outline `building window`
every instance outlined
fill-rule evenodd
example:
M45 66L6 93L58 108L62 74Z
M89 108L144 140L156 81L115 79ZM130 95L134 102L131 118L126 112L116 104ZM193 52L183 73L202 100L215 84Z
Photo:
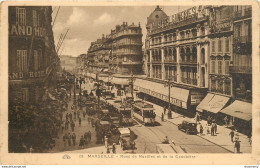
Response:
M215 80L211 80L211 91L216 91L216 81Z
M222 74L222 61L218 61L218 74Z
M34 70L37 71L39 67L39 58L38 51L36 50L34 50Z
M224 87L225 91L225 94L230 95L231 93L231 84L230 80L226 80L225 83Z
M17 50L17 64L18 70L19 72L23 72L27 71L27 66L28 68L27 63L27 50Z
M22 88L22 101L24 102L28 102L29 100L29 93L28 88Z
M226 52L230 52L230 46L229 48L230 45L228 37L225 42L225 50Z
M223 93L223 81L219 80L218 83L218 90L217 88L218 92Z
M123 59L123 62L126 62L127 60L127 58L125 56Z
M215 53L215 41L212 41L212 53Z
M222 52L222 41L223 40L219 39L218 44L218 52Z
M211 61L211 73L214 74L215 72L215 61Z
M225 74L227 74L228 76L229 72L229 61L225 61Z
M16 7L16 24L18 25L25 26L26 24L26 10L27 9L23 8Z

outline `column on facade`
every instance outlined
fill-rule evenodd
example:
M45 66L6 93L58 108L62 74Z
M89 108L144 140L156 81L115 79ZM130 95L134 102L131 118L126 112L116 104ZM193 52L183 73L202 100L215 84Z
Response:
M164 49L162 46L161 51L161 70L162 78L160 79L165 80L165 70L164 57Z
M161 43L165 42L164 37L163 33L162 35L161 33Z
M209 33L209 27L207 22L205 22L204 25L205 35L207 36Z
M208 88L209 86L209 43L206 43L204 48L205 50L205 87Z
M199 43L197 46L197 84L200 88L201 84L201 64L200 66L201 58L201 47Z
M150 51L150 78L154 77L153 76L153 72L152 63L152 49L150 49L149 53Z
M176 46L176 53L177 61L176 59L177 63L177 68L176 66L177 70L177 74L176 72L177 76L177 83L181 83L181 74L180 61L181 57L180 59L180 47L178 46Z
M201 35L201 25L199 24L197 24L197 36L200 37Z
M180 32L177 28L176 33L176 40L180 40Z

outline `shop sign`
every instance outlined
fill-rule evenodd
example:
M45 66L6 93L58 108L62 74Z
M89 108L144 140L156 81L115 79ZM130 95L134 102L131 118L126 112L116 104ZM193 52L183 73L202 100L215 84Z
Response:
M231 27L232 24L230 19L224 19L226 20L217 21L216 23L216 27L217 31L228 31L232 28Z
M195 93L191 93L191 105L196 105L200 103L204 97L204 94L196 92Z
M21 72L13 73L9 73L8 78L9 76L9 80L16 80L28 78L35 78L42 77L46 76L46 72L44 71L34 71L36 72L31 72L25 73Z
M16 25L11 25L10 31L10 35L21 36L28 36L45 37L46 35L46 29L41 27L24 26Z
M172 15L172 22L174 23L186 20L190 18L196 17L197 16L198 18L207 15L207 12L205 7L203 6L195 7L197 6L193 7L178 13L174 15Z

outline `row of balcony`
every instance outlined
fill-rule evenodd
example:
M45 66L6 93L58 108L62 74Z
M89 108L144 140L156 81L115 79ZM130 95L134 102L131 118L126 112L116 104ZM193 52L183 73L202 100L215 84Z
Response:
M136 35L140 36L141 35L143 34L140 32L121 32L116 34L115 34L111 36L114 40L115 39L122 36Z
M230 66L229 69L230 73L239 73L248 74L252 74L252 66Z
M139 42L131 43L132 42L127 43L129 42L121 42L123 43L119 43L113 44L113 47L125 46L129 46L134 45L132 46L139 45L137 46L142 45L143 45L142 42L137 43Z
M251 35L244 35L246 36L242 36L234 37L234 44L241 43L248 43L252 42L252 39Z
M242 13L241 9L240 11L236 11L234 15L234 19L236 20L245 18L250 17L252 17L252 8L248 8L244 10L244 13Z
M141 52L113 52L113 55L136 55L143 54Z
M196 59L194 60L180 60L180 62L178 63L183 64L197 64L197 60ZM177 63L177 60L171 59L167 59L163 61L165 62L163 63ZM149 61L148 59L148 62L155 63L162 63L162 60L155 60Z
M197 85L197 79L194 79L182 77L181 78L182 83L190 84L193 85Z

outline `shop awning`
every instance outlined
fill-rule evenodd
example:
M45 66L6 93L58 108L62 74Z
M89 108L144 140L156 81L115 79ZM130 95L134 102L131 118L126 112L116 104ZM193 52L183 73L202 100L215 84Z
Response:
M202 101L197 107L196 110L200 112L202 112L205 107L208 106L209 102L211 101L214 96L214 94L208 93L204 99Z
M115 84L122 85L128 85L129 83L129 81L125 78L117 78L113 77L111 82Z
M206 95L205 99L206 99L204 103L203 103L204 100L202 102L203 104L199 107L200 110L197 111L200 111L205 110L213 113L217 113L226 105L230 98L228 97L217 95L215 95L211 98L211 97L211 95L210 95L207 97ZM208 100L210 100L210 101L208 103ZM210 98L212 99L211 100L210 99Z
M232 104L220 111L222 113L238 118L243 120L248 121L252 119L252 104L250 103L245 102L237 100L232 103Z

